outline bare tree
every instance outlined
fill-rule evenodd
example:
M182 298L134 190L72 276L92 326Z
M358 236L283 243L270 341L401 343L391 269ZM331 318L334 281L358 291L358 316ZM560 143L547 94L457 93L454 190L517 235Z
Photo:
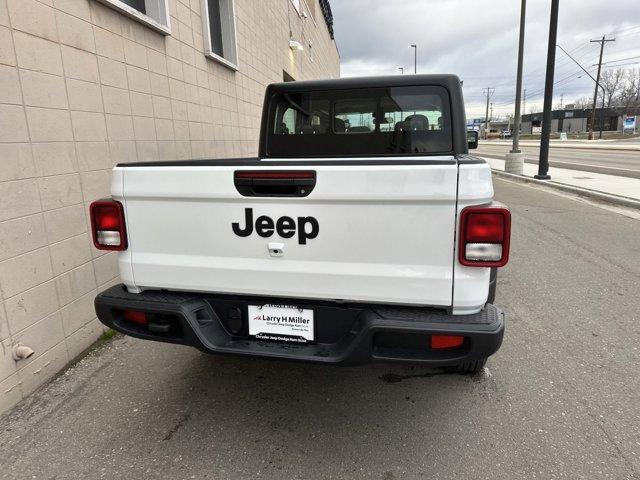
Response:
M585 96L575 99L574 103L575 109L580 109L584 110L591 109L592 107L592 100Z
M625 73L622 84L623 84L619 97L618 104L618 111L622 114L629 114L640 109L640 69L633 68L635 69L628 69Z
M622 91L625 85L625 78L627 74L626 70L622 68L616 68L614 69L609 69L604 71L601 77L601 84L603 87L606 95L605 102L605 106L609 109Z
M640 110L640 69L636 68L629 69L619 68L614 69L605 70L601 78L601 85L604 90L604 95L602 89L598 89L598 93L596 106L600 109L603 105L612 109L621 115L630 114L637 114ZM574 109L591 110L593 106L593 101L591 97L583 96L574 101Z

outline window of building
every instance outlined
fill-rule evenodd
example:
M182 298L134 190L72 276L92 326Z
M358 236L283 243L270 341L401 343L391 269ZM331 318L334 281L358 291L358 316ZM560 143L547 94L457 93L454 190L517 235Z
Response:
M102 3L109 6L146 25L163 34L171 34L168 10L168 0L97 0Z
M234 0L202 0L203 22L203 31L205 55L233 69L237 69L237 52L235 26L234 4Z
M298 14L301 15L302 11L301 0L290 0Z
M307 18L307 13L310 15L315 25L315 0L290 0L294 8L298 15ZM304 8L306 4L306 9Z
M316 12L316 0L306 0L306 2L309 12L314 20L315 22Z

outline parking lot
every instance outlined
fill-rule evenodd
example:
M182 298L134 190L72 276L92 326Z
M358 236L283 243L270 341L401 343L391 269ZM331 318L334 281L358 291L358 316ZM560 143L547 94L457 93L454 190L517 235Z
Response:
M0 420L0 477L5 478L81 478L350 479L354 478L399 479L471 479L640 478L640 360L640 220L524 185L495 179L497 199L513 208L512 261L500 274L496 304L507 312L507 328L503 348L490 360L484 374L475 377L447 375L421 368L387 365L342 368L225 357L208 356L193 349L118 337L94 352Z

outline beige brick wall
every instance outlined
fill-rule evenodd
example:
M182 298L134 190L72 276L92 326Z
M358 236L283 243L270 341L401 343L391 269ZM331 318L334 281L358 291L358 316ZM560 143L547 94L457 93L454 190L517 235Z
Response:
M265 85L282 80L284 70L298 80L339 76L339 54L317 5L312 9L317 17L300 18L288 0L235 0L238 72L204 57L200 10L201 0L168 0L172 34L165 36L94 0L0 0L0 412L5 411L45 382L99 337L104 329L94 316L93 299L97 292L119 282L115 255L95 250L87 231L87 206L92 200L109 195L110 170L117 162L256 155L262 102ZM19 341L36 350L31 358L15 362L11 355L11 346ZM288 48L290 22L293 38L306 45L305 52L293 52Z

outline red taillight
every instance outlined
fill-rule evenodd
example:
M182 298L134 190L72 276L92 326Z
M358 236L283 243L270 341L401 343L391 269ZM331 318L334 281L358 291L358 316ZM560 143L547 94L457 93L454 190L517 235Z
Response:
M124 211L121 203L113 200L99 200L94 202L90 206L90 212L93 242L96 248L102 250L122 251L127 249L127 240L124 216Z
M467 218L466 229L466 242L481 242L502 243L504 234L504 216L493 213L470 213Z
M96 219L96 226L97 230L118 230L119 226L119 214L118 209L114 206L96 206L94 210L95 215Z
M511 217L510 211L506 208L501 206L475 207L476 206L463 209L460 216L460 231L459 260L462 265L480 267L502 267L508 262L510 241Z
M124 311L123 314L124 319L130 322L135 323L141 325L147 325L148 321L145 313L140 311Z
M456 349L462 347L464 341L464 337L455 335L431 335L430 340L430 348L435 350Z

